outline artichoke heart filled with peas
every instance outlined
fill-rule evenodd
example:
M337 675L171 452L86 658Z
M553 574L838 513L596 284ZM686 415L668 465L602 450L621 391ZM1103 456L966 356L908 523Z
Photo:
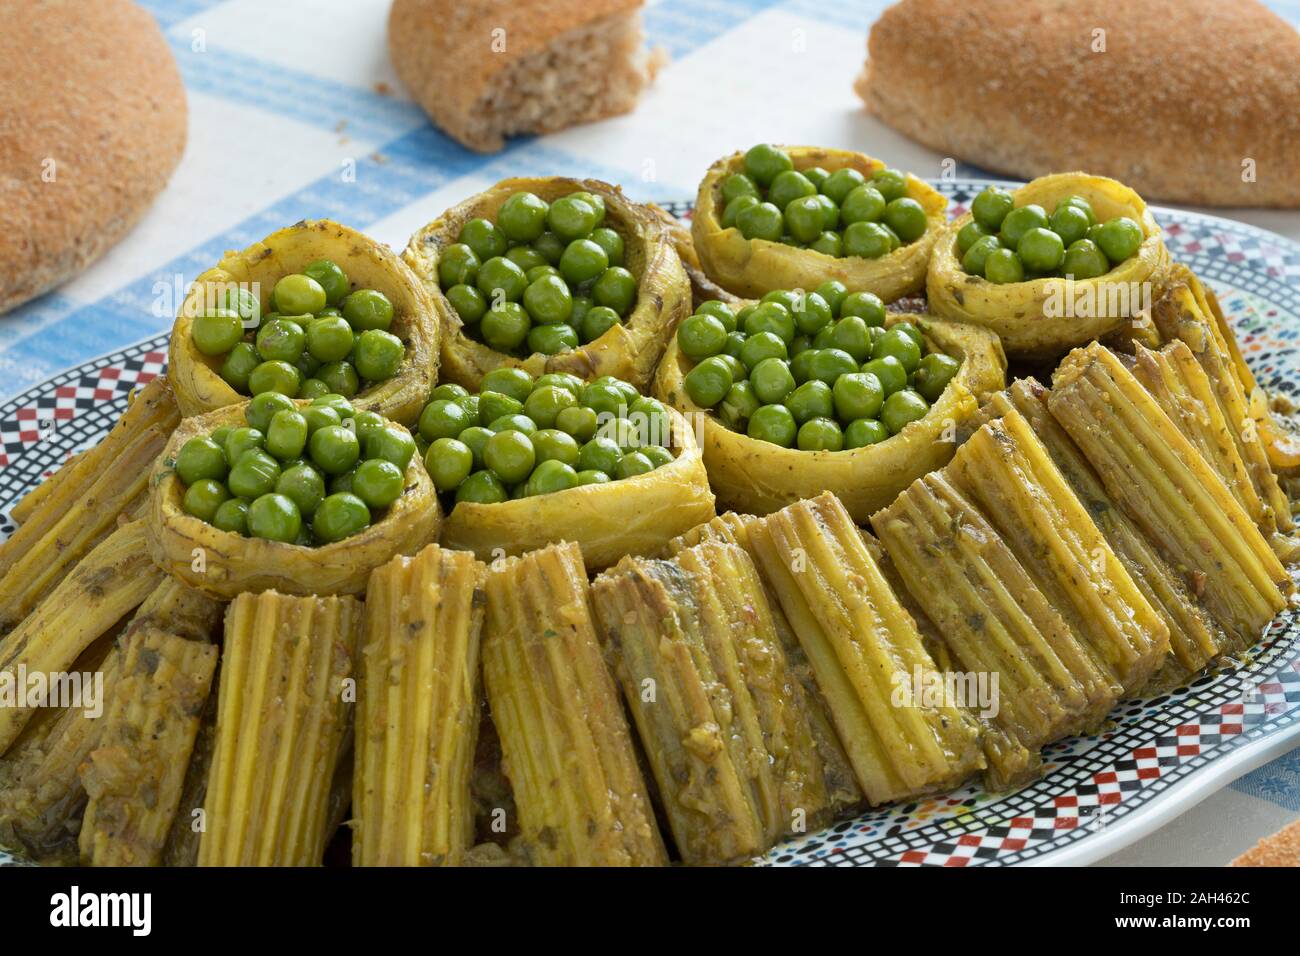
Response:
M890 168L876 169L869 177L851 166L829 171L817 165L797 170L789 152L777 146L759 143L744 154L743 171L733 172L720 182L721 226L738 229L747 240L760 239L813 250L834 258L851 257L878 259L921 238L928 231L927 210L908 193L908 179L902 171Z
M284 275L275 282L270 298L270 310L262 314L258 298L245 288L228 288L222 307L208 308L193 317L189 333L197 352L218 362L217 371L222 380L239 395L258 396L267 393L310 399L332 394L351 398L371 386L396 377L406 356L406 344L392 332L394 305L382 291L365 288L352 290L348 276L338 264L326 258L308 263L301 272Z
M183 485L182 511L228 533L311 548L338 542L358 534L379 521L405 491L407 468L418 448L410 431L372 411L356 411L345 396L334 392L318 396L305 406L277 391L259 393L246 405L244 425L223 427L184 442L175 457L175 473Z
M669 411L658 400L644 396L628 383L607 375L588 384L568 373L547 373L535 379L523 369L504 366L488 372L477 395L454 383L437 386L420 418L418 428L426 468L437 490L455 502L490 504L543 495L586 485L604 484L647 474L674 461Z
M810 292L778 290L737 309L721 301L706 301L678 327L676 345L690 364L682 385L693 404L709 410L729 429L778 446L809 451L840 451L880 443L926 415L961 367L959 360L941 352L929 352L918 327L904 320L886 328L886 310L878 296L864 292L849 293L841 283L829 281Z
M516 191L500 207L494 221L479 216L463 223L455 242L444 251L438 264L438 285L463 322L466 334L496 351L517 357L533 354L555 355L595 341L630 314L637 301L638 281L624 265L625 239L606 223L605 200L598 194L581 190L548 202L531 191Z
M971 205L971 219L957 232L957 250L964 272L1000 285L1048 277L1062 277L1080 280L1099 278L1136 255L1146 237L1141 225L1129 215L1114 216L1101 223L1087 197L1070 194L1058 200L1051 211L1036 203L1017 205L1012 193L991 185L977 195Z

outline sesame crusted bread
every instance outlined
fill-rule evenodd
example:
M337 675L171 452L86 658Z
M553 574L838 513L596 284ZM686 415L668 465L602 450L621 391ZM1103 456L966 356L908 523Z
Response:
M646 53L640 15L641 0L479 0L473 4L454 0L394 0L389 19L389 51L398 74L435 123L463 145L482 152L499 151L508 136L552 132L575 125L631 111L660 64L660 55Z
M1147 198L1214 205L1299 207L1300 193L1300 33L1254 0L984 0L976 4L955 4L947 0L905 0L887 9L870 31L868 62L855 87L871 112L890 125L938 151L1002 173L1028 179L1062 169L1082 169L1119 179Z
M1228 866L1237 867L1300 867L1300 819L1284 828L1277 833L1260 841L1257 845L1232 861Z
M74 276L108 249L134 225L164 185L180 159L187 135L186 98L176 64L153 17L130 0L0 0L0 169L0 314Z

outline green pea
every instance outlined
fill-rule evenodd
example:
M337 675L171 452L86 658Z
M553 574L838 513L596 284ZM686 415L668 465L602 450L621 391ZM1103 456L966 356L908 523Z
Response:
M456 437L462 431L475 423L468 411L460 403L450 399L440 399L429 402L422 411L418 423L418 431L425 440L432 442L443 437ZM480 395L480 415L485 414L483 396Z
M885 325L886 309L881 299L873 293L867 292L852 292L843 298L839 314L843 317L855 316L862 318L868 326L877 327Z
M872 357L873 345L868 325L864 319L855 315L849 315L837 321L833 327L830 338L831 347L847 352L854 360L856 366Z
M812 379L820 380L831 387L841 375L853 373L858 370L858 364L849 353L833 347L829 347L815 351L809 367Z
M182 502L183 511L204 521L211 523L219 506L230 497L229 492L224 484L213 479L201 479L188 486Z
M467 284L457 284L447 290L445 296L448 302L460 317L464 323L471 325L481 321L488 308L487 298L475 286Z
M758 409L750 419L746 431L748 437L767 442L783 447L790 447L794 444L798 427L793 415L783 404L768 404Z
M785 360L788 356L788 349L784 341L774 333L764 331L752 335L746 339L741 351L740 360L745 370L752 371L759 363L768 359ZM733 374L733 378L739 377Z
M329 386L318 378L312 378L304 379L299 389L297 398L308 399L314 399L330 393Z
M838 423L827 417L811 419L803 423L797 433L796 445L800 450L811 451L840 451L844 444L842 431Z
M459 284L471 284L475 282L482 262L469 245L462 243L456 243L447 247L438 260L438 274L441 287L447 289Z
M855 189L865 184L866 180L862 173L855 169L848 168L832 171L820 187L820 191L841 207L849 194Z
M843 242L841 237L837 232L826 231L810 244L809 248L822 254L836 258L843 257Z
M750 382L746 380L737 382L731 386L718 409L719 414L725 420L729 418L736 424L747 421L762 404L755 393Z
M769 144L759 144L752 147L745 153L744 160L745 172L753 182L762 187L768 187L780 173L793 169L793 163L789 155L779 147Z
M347 295L350 289L349 277L338 264L328 259L318 259L311 262L304 268L303 273L318 283L326 293L326 300L329 305L334 306Z
M844 430L844 449L852 449L878 443L890 437L888 430L880 421L873 418L863 418L852 421Z
M245 536L248 534L248 517L249 503L243 499L237 498L229 498L218 506L211 519L211 523L220 530Z
M630 402L623 391L611 382L596 381L585 386L580 396L581 403L598 414L617 416Z
M384 460L393 464L404 473L411 459L417 451L416 441L407 429L398 424L385 422L382 426L368 431L359 437L363 443L365 458Z
M925 210L916 200L909 197L895 198L887 204L884 215L884 223L905 243L910 243L920 238L926 232L927 222Z
M231 350L244 336L244 328L241 316L233 310L217 309L197 316L192 320L191 337L195 347L202 353L209 356L222 355Z
M801 351L792 357L790 364L791 372L797 384L801 384L812 379L812 364L819 349L811 347Z
M847 226L843 234L843 249L846 256L870 259L879 259L892 251L893 245L889 231L879 223L871 222L856 222Z
M401 496L404 486L404 472L391 462L381 459L368 459L358 464L353 480L353 493L371 509L381 509L389 507Z
M714 316L697 314L687 318L678 328L676 335L677 343L681 352L694 362L720 353L726 343L727 331L721 320Z
M957 249L959 257L964 257L974 243L978 240L992 234L987 228L977 221L973 219L958 231L957 238Z
M309 352L303 351L298 356L292 363L299 372L300 382L315 377L322 365L320 361L311 356ZM301 392L301 385L298 390Z
M231 285L226 288L221 300L223 308L234 312L239 315L245 329L256 328L261 324L261 306L258 298L250 289L240 285Z
M990 235L977 239L966 252L962 260L963 269L967 274L984 277L987 260L990 254L1003 248L999 239L995 236Z
M309 430L306 418L296 410L282 410L275 413L270 422L266 435L266 450L283 462L300 457L307 442Z
M760 197L760 192L758 186L749 176L743 173L732 173L723 180L720 187L720 195L724 205L741 196Z
M523 303L534 322L542 324L554 324L568 321L573 311L573 298L570 290L564 279L556 275L546 275L529 284L524 293Z
M333 409L339 416L343 420L355 417L356 412L349 398L339 393L332 392L313 400L312 407L327 407Z
M815 418L828 417L834 413L834 406L831 387L819 380L811 379L799 385L786 396L784 403L799 424Z
M438 492L454 492L470 474L475 464L476 457L467 444L455 438L441 438L431 444L423 462Z
M785 208L784 215L786 225L793 237L800 242L813 243L823 232L824 211L818 196L809 195L792 200Z
M1064 260L1065 250L1061 236L1047 228L1035 228L1027 231L1021 238L1016 251L1026 268L1043 273L1051 273L1060 267Z
M1072 206L1081 210L1088 218L1089 226L1097 223L1095 213L1090 202L1085 198L1076 194L1072 194L1059 201L1057 208L1064 206Z
M624 264L625 252L625 243L623 238L618 232L606 227L601 227L592 232L590 239L602 248L606 253L610 266L620 266Z
M789 204L795 200L816 195L817 190L811 181L800 172L790 169L778 173L773 179L768 188L767 199L780 209L785 210Z
M832 317L840 316L842 306L849 294L847 288L844 283L837 280L826 280L813 291L830 307Z
M191 485L198 481L206 479L221 481L226 478L229 468L224 449L213 438L203 437L195 437L186 442L177 454L175 466L176 474L185 485Z
M727 203L722 213L721 224L723 228L738 228L737 221L741 213L745 210L760 205L761 201L757 196L739 196Z
M889 331L894 331L905 334L915 343L920 350L924 353L925 349L925 342L923 333L916 325L909 321L900 321L890 327Z
M888 203L905 197L907 190L907 179L905 174L897 169L885 168L874 172L871 178L871 183L881 194Z
M324 308L328 303L327 294L319 282L305 274L290 274L279 279L273 288L272 301L275 309L283 315L301 315L309 313L313 314Z
M711 408L723 399L733 384L733 376L729 365L719 356L713 356L698 363L685 377L684 384L687 394L698 407Z
M498 431L485 443L483 455L485 466L507 484L514 484L525 480L531 473L536 461L536 454L531 438L526 434L514 430Z
M1097 232L1096 242L1111 263L1117 265L1136 255L1144 238L1141 227L1133 219L1126 217L1116 217L1103 224Z
M232 467L227 479L227 486L233 495L251 500L273 491L280 476L281 470L278 462L268 454L259 450L254 450L244 454Z
M621 320L617 312L606 306L592 306L582 318L579 332L581 342L585 344L597 340L613 327L620 324Z
M579 443L586 442L594 436L598 425L598 415L594 410L580 405L575 405L561 410L556 416L555 427L565 433L571 436Z
M839 376L832 389L835 415L842 421L851 422L857 419L878 417L884 398L884 393L880 382L872 373L856 372Z
M773 357L758 362L751 371L749 380L756 397L765 404L782 402L797 387L786 361Z
M876 187L864 184L855 188L848 194L840 205L840 219L844 226L856 222L878 222L885 214L887 203L884 197Z
M326 543L331 543L345 539L363 530L369 526L371 518L368 507L358 496L349 492L338 492L327 496L318 507L312 519L312 530L317 538Z
M384 381L396 375L405 356L405 346L398 337L389 332L375 329L362 332L357 338L353 360L357 372L361 378L371 382Z
M632 309L637 297L637 285L635 277L625 267L611 266L602 273L592 288L592 300L596 305L610 308L620 316L626 316Z
M470 220L463 225L458 236L458 242L467 245L481 261L502 255L507 251L508 241L505 235L495 224L484 218L476 218Z
M531 319L520 304L512 302L505 302L499 306L489 309L481 321L480 329L484 342L497 351L512 352L525 342L531 326Z
M904 331L894 328L889 330L877 342L872 352L872 358L876 359L891 356L897 359L909 375L918 367L921 357L921 348L913 338Z
M670 463L674 460L674 456L670 450L660 445L649 445L641 448L641 453L645 455L651 462L655 469L662 467Z
M735 218L736 226L745 238L751 240L760 239L775 242L780 239L784 231L784 220L780 209L772 203L764 202L750 206L739 211Z
M349 428L340 425L321 428L311 435L308 444L312 461L325 473L331 475L339 475L351 469L360 456L360 445L356 434Z
M304 462L285 469L280 475L275 485L275 492L293 501L301 515L308 516L313 515L324 498L326 491L325 480L322 474L311 465Z
M312 356L323 363L339 361L347 357L352 350L355 338L352 328L342 316L327 316L313 320L307 325L305 335L306 348Z
M609 483L612 479L608 473L592 469L577 472L577 486Z
M226 438L224 446L227 462L232 465L238 462L246 452L262 448L265 440L264 433L257 429L243 426L232 429Z
M991 282L998 284L1016 283L1024 280L1025 276L1023 264L1017 254L1010 249L1002 248L991 252L985 260L984 269L985 277Z
M1059 236L1064 246L1068 246L1081 239L1086 237L1088 229L1092 224L1088 212L1077 206L1064 203L1059 203L1049 219L1051 230Z
M924 417L929 410L929 405L923 397L913 390L904 389L887 396L881 409L880 420L892 435L897 434L908 424Z
M473 458L473 469L483 468L482 456L483 448L494 432L484 426L476 425L468 428L461 432L457 439L471 451Z
M794 326L798 332L808 336L814 335L832 323L834 313L828 302L818 292L811 292L799 298L792 312Z
M382 292L372 289L360 289L350 294L342 301L342 315L356 332L375 329L388 331L394 319L394 308L391 302Z
M577 472L569 464L556 460L548 460L539 463L528 480L527 484L529 493L535 495L549 494L578 486Z
M570 326L565 324L539 325L531 327L527 339L527 347L530 352L546 355L555 355L577 348L580 342L578 332Z
M219 373L223 380L238 392L247 393L252 372L261 363L261 358L252 344L245 342L236 342L226 356Z
M250 400L245 409L244 417L247 424L260 433L266 433L275 414L281 411L292 410L296 407L292 399L282 394L271 392L258 395Z
M655 470L655 463L642 451L633 451L620 458L616 466L613 477L617 479L627 479L650 473Z
M581 471L598 470L610 475L614 475L619 461L623 456L619 444L609 437L595 437L580 446L576 467Z
M539 237L546 229L549 207L547 203L535 194L525 191L520 191L509 196L501 206L497 213L496 223L500 231L510 240L517 242L531 242Z
M921 396L931 403L937 401L960 368L959 361L948 355L941 353L931 353L923 357L914 377L914 387Z
M515 263L505 257L497 257L487 261L480 267L476 282L477 287L487 300L497 304L503 302L516 302L520 300L528 284L525 272Z
M562 409L578 404L578 399L570 390L556 386L541 386L534 389L525 401L523 407L523 413L533 420L539 428L546 429L554 427L557 416Z
M907 387L908 381L908 372L898 358L892 355L886 355L862 364L861 372L872 374L879 383L886 397Z
M1003 220L999 236L1004 246L1014 250L1025 233L1034 228L1048 228L1049 221L1045 211L1039 204L1028 204L1011 210Z
M325 383L330 390L330 394L337 394L349 398L354 397L360 389L360 380L355 368L350 362L341 361L325 364L319 369L316 377Z
M1077 280L1083 280L1097 278L1107 273L1111 266L1105 254L1092 240L1084 238L1076 241L1066 250L1062 267L1062 274Z
M1001 229L1004 220L1014 207L1014 200L1010 193L996 186L988 186L975 197L971 207L973 219L990 235Z

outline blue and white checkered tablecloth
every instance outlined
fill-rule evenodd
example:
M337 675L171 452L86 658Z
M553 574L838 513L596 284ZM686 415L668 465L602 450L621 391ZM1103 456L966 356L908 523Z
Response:
M168 329L184 286L228 249L239 249L300 218L329 217L359 228L400 250L410 234L454 202L508 175L583 174L621 183L633 198L662 200L693 197L701 172L718 156L751 142L822 143L864 150L922 176L939 176L941 158L868 117L850 86L864 60L866 31L887 0L649 0L644 16L651 43L665 48L672 59L634 114L540 138L521 138L491 157L469 152L436 130L405 94L386 56L387 0L140 0L155 16L172 44L189 96L189 141L183 161L165 191L137 228L97 264L53 293L0 318L0 400L9 397L67 367ZM1260 769L1111 860L1124 864L1221 863L1300 813L1299 750ZM1300 240L1300 213L1252 212L1238 217ZM1267 0L1278 13L1300 24L1300 0Z

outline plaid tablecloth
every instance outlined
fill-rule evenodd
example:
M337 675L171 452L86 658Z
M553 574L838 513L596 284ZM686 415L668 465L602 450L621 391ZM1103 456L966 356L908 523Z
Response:
M73 365L167 329L186 284L227 250L241 248L286 224L308 217L334 217L400 249L410 234L455 201L508 175L586 174L622 184L632 197L658 200L690 198L707 164L735 147L761 141L828 144L862 149L922 176L940 176L942 158L867 117L850 86L863 61L866 31L886 0L650 0L644 15L651 42L667 49L672 61L634 114L550 136L515 140L500 154L480 157L443 136L407 98L386 56L387 0L143 0L169 37L189 94L189 143L176 176L139 226L101 261L62 288L0 319L0 400ZM1300 813L1300 750L1256 771L1108 862L1136 865L1219 864ZM1300 240L1300 213L1253 212L1238 217ZM1300 23L1300 0L1269 0L1275 10ZM980 175L979 170L958 166L957 175Z

